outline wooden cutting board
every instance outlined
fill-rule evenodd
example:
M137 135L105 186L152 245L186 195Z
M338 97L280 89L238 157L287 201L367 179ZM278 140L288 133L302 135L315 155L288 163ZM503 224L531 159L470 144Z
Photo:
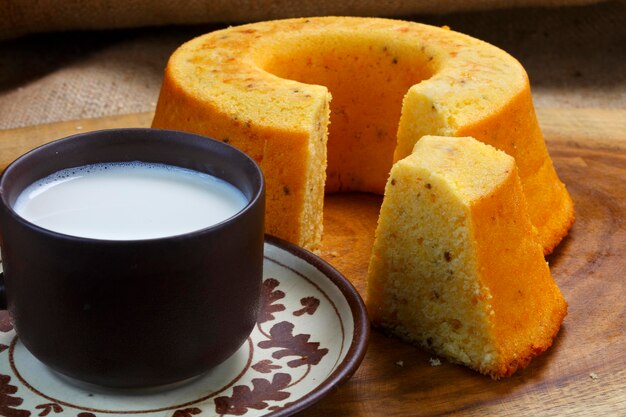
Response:
M434 356L373 330L367 354L361 366L352 378L323 400L304 412L303 416L367 416L490 415L626 415L626 110L594 109L558 109L544 108L537 111L557 171L572 195L576 209L576 222L569 235L548 259L553 275L569 304L569 314L552 348L532 362L529 367L510 378L497 381L445 361L434 368L429 361ZM327 197L325 205L325 233L321 255L352 281L361 294L365 294L367 268L381 197L364 194L344 194ZM104 128L149 126L152 114L144 113L89 120L84 120L0 131L0 169L24 152L45 142L75 133Z

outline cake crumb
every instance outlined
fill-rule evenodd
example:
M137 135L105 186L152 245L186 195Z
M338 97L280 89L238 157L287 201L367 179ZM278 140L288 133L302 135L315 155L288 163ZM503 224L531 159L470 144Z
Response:
M429 361L431 366L435 367L436 366L440 366L441 364L441 363L440 359L436 358L430 358Z
M400 367L403 367L404 366L404 362L400 360L401 361L397 361L395 364Z
M589 376L592 380L596 380L599 379L598 375L595 373L593 372L589 374Z

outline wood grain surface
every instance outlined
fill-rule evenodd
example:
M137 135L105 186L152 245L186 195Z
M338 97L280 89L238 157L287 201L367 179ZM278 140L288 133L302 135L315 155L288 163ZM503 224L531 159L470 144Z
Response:
M507 379L495 381L467 369L442 360L440 366L431 366L430 360L435 356L373 330L365 360L353 377L320 402L303 412L302 416L357 416L510 415L521 416L626 415L626 110L590 109L538 109L538 115L556 169L572 195L576 210L576 221L569 235L548 259L553 275L569 304L569 313L553 346L524 370ZM352 281L361 294L365 294L367 268L381 197L367 194L328 195L325 204L325 231L321 255ZM76 133L103 128L149 126L152 114L144 113L99 119L69 122L0 131L0 170L25 151L54 139Z

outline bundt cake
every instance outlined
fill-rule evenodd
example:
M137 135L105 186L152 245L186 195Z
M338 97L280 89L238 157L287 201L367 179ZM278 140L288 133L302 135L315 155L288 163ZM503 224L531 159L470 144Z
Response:
M471 136L504 151L516 159L531 218L545 253L549 253L567 232L573 220L572 200L556 175L535 116L526 72L516 60L498 48L460 33L417 23L376 18L320 17L262 22L227 28L198 37L181 46L171 57L167 65L152 127L191 131L216 138L242 149L259 163L265 175L267 188L266 231L311 249L317 248L321 238L324 187L329 191L360 191L382 193L393 162L408 155L416 141L424 135Z
M567 306L551 275L529 217L515 160L503 152L469 137L443 137L425 136L416 144L413 153L393 165L386 187L369 268L367 302L371 320L376 325L451 360L497 378L510 375L550 346L567 311Z

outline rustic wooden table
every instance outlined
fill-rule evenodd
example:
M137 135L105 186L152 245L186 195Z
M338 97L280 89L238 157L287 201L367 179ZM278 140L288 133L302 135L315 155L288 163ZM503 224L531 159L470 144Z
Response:
M429 364L432 355L373 330L365 360L353 377L328 396L301 414L305 416L421 416L446 414L457 415L608 415L626 415L626 110L538 108L541 125L557 171L570 190L576 206L576 222L569 235L548 259L553 275L569 304L569 314L552 348L532 362L529 367L507 379L495 381L462 367L445 362L435 368ZM367 268L381 197L363 194L328 195L325 205L325 231L322 256L352 281L357 289L364 295ZM149 126L152 114L142 113L101 119L67 122L10 130L0 131L0 170L25 151L48 141L79 132L104 128Z

